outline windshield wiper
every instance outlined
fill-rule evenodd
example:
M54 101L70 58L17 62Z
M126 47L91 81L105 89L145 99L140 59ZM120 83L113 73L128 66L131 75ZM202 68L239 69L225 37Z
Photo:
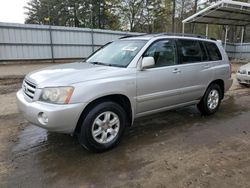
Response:
M100 62L90 62L91 64L98 65L110 66L119 67L124 67L126 66L115 64L111 64Z
M126 67L124 65L114 64L107 64L108 66L119 67L124 67L122 68Z
M91 64L98 65L104 65L109 66L107 64L100 62L90 62Z

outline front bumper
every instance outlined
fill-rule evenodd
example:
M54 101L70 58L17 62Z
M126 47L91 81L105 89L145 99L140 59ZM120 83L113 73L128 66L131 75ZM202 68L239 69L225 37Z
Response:
M250 75L246 74L241 74L237 73L236 76L238 82L242 84L250 84Z
M38 101L32 102L28 102L25 98L24 94L22 90L19 90L16 95L17 99L17 105L19 110L23 115L27 121L28 121L32 124L46 129L53 132L57 132L66 133L70 134L74 132L76 126L80 116L83 110L86 105L85 103L75 104L59 105L55 104L51 104ZM46 125L39 122L38 118L38 114L42 112L46 114L48 118L48 122Z

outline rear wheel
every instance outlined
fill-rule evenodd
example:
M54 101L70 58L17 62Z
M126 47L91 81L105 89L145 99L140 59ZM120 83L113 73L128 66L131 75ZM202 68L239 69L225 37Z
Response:
M219 85L215 84L211 84L208 88L198 105L197 105L200 112L204 115L211 115L215 113L218 109L220 105L222 97L222 91Z
M88 113L83 121L78 139L81 145L90 150L94 152L103 152L112 148L116 146L120 141L124 131L126 124L126 114L123 108L119 104L112 102L104 102L97 105L92 109Z

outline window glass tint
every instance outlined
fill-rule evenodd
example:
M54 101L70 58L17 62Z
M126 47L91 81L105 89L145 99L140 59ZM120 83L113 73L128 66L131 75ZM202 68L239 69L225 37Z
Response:
M176 51L175 42L172 40L164 40L156 42L151 46L150 46L148 50L145 52L144 57L154 57L155 63L155 67L159 67L168 66L176 64Z
M204 42L205 45L208 53L209 55L209 60L211 61L215 61L222 60L222 57L220 52L216 44L209 42Z
M203 42L200 41L199 43L200 43L202 54L202 61L209 61L209 57L207 53L206 49L203 43Z
M200 62L205 61L208 59L204 48L202 50L202 48L199 41L197 40L178 40L178 47L180 62L181 64L186 63Z

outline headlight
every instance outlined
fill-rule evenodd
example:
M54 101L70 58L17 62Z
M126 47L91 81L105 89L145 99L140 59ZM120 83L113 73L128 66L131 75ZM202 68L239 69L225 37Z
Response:
M57 87L55 88L46 88L42 89L42 92L40 96L39 100L42 101L50 103L59 104L68 104L73 93L74 89L73 87Z
M246 74L247 71L245 70L238 70L238 73L242 74Z

